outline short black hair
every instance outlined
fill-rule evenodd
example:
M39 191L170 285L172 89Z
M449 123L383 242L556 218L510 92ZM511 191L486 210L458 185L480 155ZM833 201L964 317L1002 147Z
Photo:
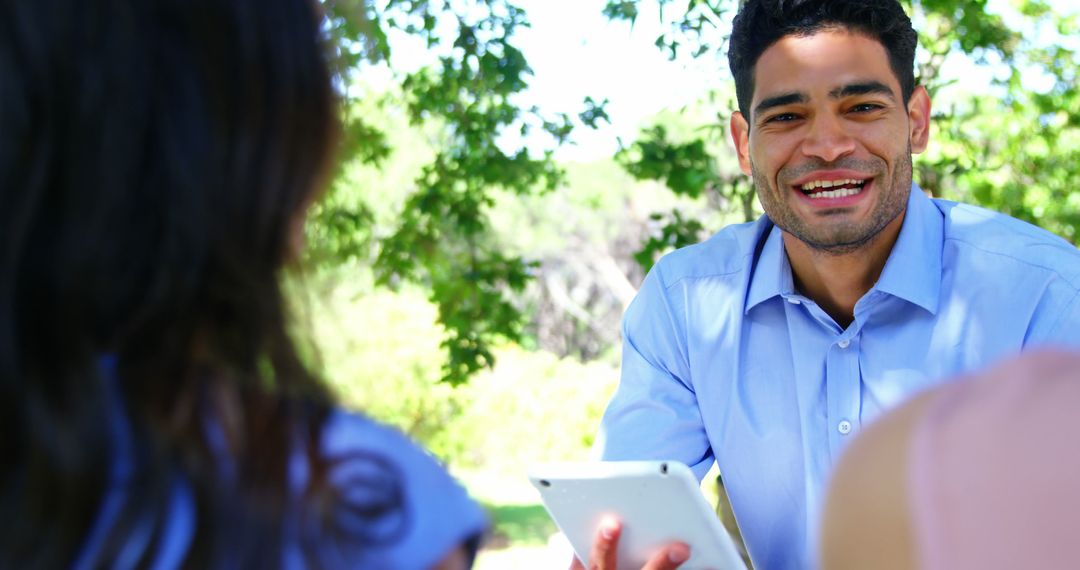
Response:
M914 59L918 38L909 18L897 0L747 0L735 17L728 52L729 65L735 81L739 109L749 121L749 109L754 90L754 68L762 53L782 38L789 36L809 36L830 28L842 28L863 34L882 43L887 53L891 68L901 87L903 102L907 103L915 88Z

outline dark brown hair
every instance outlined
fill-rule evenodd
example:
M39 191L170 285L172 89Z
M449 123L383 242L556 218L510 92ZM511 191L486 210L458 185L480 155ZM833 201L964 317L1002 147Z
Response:
M914 60L918 37L907 14L897 0L747 0L740 9L734 20L728 54L730 69L735 81L738 104L743 115L751 121L750 108L754 90L754 69L762 53L785 36L809 36L829 28L839 27L863 34L881 43L887 52L891 68L901 87L903 102L907 103L915 87Z
M85 541L114 474L118 426L129 426L131 469L127 499L91 567L110 566L135 529L153 529L138 565L152 560L178 480L187 481L195 507L195 534L184 557L186 566L271 567L281 563L282 518L290 491L288 463L294 449L314 450L330 401L321 383L302 363L288 334L289 321L279 280L288 255L291 232L314 194L337 137L336 98L321 38L321 16L314 0L1 0L0 5L0 441L5 461L0 473L0 517L9 522L0 539L0 568L50 568L70 565ZM304 494L318 505L320 462L310 457L314 484Z

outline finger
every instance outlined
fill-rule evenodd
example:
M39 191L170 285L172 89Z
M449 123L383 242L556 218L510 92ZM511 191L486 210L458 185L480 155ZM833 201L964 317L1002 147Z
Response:
M618 539L621 531L621 526L615 518L605 517L601 522L593 541L592 547L589 556L589 570L615 570Z
M669 545L653 555L641 570L672 570L679 567L683 563L690 557L689 546L684 543L678 542Z
M575 555L571 564L568 570L585 570L584 566L578 558Z

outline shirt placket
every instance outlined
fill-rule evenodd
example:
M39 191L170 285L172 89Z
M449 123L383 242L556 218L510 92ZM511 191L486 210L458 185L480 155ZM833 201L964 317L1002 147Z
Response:
M843 448L854 436L860 427L861 385L859 360L860 346L859 330L850 326L849 329L840 334L829 348L826 363L826 389L829 432L829 446L831 455L835 459Z
M792 295L786 298L793 305L801 305L810 317L822 327L824 332L832 337L827 347L825 366L826 425L829 456L834 460L849 440L853 438L860 426L862 396L860 358L860 345L861 319L856 319L846 330L842 330L830 316L814 302L799 295Z

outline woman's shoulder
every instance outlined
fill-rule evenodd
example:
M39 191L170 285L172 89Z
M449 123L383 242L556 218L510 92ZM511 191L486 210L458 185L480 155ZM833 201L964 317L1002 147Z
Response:
M1049 554L1060 540L1053 531L1080 523L1080 493L1063 493L1080 474L1080 418L1072 410L1080 399L1080 353L1042 348L1010 359L981 372L924 392L879 418L852 443L836 466L825 506L821 541L823 568L883 567L896 561L899 567L982 567L969 557L977 553L1001 562L1014 553L1031 562L1032 541L1041 541L1039 552ZM1034 536L1020 526L1023 512L1048 523ZM1072 517L1067 525L1062 517Z
M323 562L335 567L340 562L363 560L363 567L408 568L425 568L433 565L460 544L476 544L487 525L484 511L436 458L398 430L354 412L336 408L328 414L317 439L319 447L313 461L298 461L298 470L317 469L323 473L298 473L300 480L323 479L328 484L330 496L316 501L316 507L325 509L330 502L330 513L320 513L320 518L329 518L339 527L333 534L340 540L326 541L327 536L311 537L326 545L318 549ZM327 528L319 525L320 532Z
M1080 524L1080 495L1075 482L1080 479L1080 420L1074 409L1080 398L1080 352L1040 349L1004 362L964 382L953 391L943 393L928 411L913 435L910 467L911 505L924 564L930 568L979 567L1060 567L1074 557L1071 532Z
M321 442L320 455L325 458L331 458L362 453L378 452L399 462L413 462L428 463L429 460L435 462L434 457L397 428L373 419L361 413L335 406L328 413L321 427L320 442Z

